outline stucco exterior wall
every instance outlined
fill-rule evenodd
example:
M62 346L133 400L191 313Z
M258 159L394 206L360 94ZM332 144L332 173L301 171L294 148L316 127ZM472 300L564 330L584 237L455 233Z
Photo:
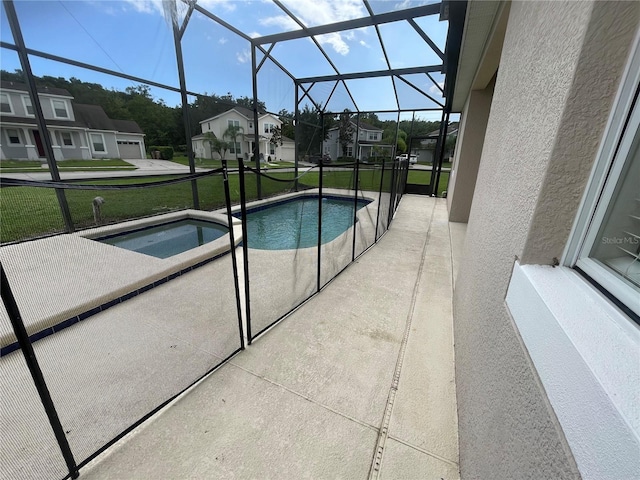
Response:
M594 148L601 139L603 123L607 116L628 54L638 20L637 6L629 2L513 2L510 13L469 221L465 246L454 296L456 371L459 417L460 461L462 478L524 479L581 478L576 464L534 368L504 302L514 259L523 256L545 264L549 259L547 248L556 253L566 239L595 154ZM572 204L557 214L553 207L558 201ZM539 230L555 231L541 244Z
M454 160L451 177L449 183L447 200L449 212L449 220L453 222L468 222L472 199L474 194L486 129L493 95L494 84L492 81L487 88L470 92L461 120Z

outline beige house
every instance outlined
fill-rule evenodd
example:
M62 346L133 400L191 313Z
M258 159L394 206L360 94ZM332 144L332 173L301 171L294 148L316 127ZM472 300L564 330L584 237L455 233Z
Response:
M576 2L499 2L471 1L468 5L452 110L462 112L447 201L452 228L466 228L466 238L454 295L455 345L461 476L465 479L625 479L640 478L640 269L638 257L640 241L640 176L639 129L640 50L639 43L640 2L586 1Z
M228 111L200 122L201 134L192 137L193 150L196 158L220 158L217 152L212 152L210 143L205 134L210 132L217 138L229 142L230 147L225 156L226 159L235 159L240 158L246 160L251 158L255 150L255 131L253 111L243 107L237 106ZM281 127L282 123L275 115L261 113L258 119L259 151L265 160L295 161L295 146L293 140L283 137L282 145L271 143L273 128ZM228 128L233 126L240 127L239 133L235 140L223 136Z

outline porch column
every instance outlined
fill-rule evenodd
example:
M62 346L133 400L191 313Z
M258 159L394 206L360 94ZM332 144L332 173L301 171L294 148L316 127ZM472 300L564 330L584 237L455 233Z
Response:
M49 130L49 132L52 144L52 147L54 155L54 159L57 161L64 160L64 158L61 147L58 143L56 133L57 131L53 130Z
M39 160L39 154L35 143L32 139L31 135L30 128L21 128L20 130L22 131L28 160Z

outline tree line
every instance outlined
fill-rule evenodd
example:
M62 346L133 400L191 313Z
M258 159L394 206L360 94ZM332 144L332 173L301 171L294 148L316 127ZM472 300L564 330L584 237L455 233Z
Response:
M97 83L86 82L74 77L68 79L61 77L44 76L35 78L37 86L66 89L77 103L100 105L111 119L134 120L146 134L146 145L165 145L184 151L187 143L182 106L171 107L162 100L153 97L150 87L142 84L128 87L123 91L108 89ZM341 129L340 136L344 142L350 131L351 122L356 123L356 114L347 110L334 114L322 114L308 105L299 111L299 127L296 132L293 120L294 113L284 109L276 114L283 123L276 133L278 138L285 137L297 141L302 155L321 154L323 140L327 138L328 130L337 126ZM440 122L417 119L413 122L406 120L400 121L399 129L397 122L392 120L382 120L374 113L359 114L360 121L383 130L382 143L393 144L398 130L397 148L400 153L408 149L407 141L409 136L421 136L438 129ZM188 108L188 120L192 136L200 133L199 122L220 114L236 106L253 109L253 99L245 96L236 97L229 93L225 95L209 94L197 96ZM0 79L24 84L24 75L19 69L12 72L0 70ZM258 100L258 112L267 112L264 102Z

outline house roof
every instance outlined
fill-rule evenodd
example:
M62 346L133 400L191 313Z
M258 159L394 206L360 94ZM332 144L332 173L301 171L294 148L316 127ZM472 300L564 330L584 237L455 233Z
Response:
M38 93L54 95L69 97L73 97L67 90L60 88L44 86L37 86ZM13 90L28 92L27 85L23 83L8 81L0 81L0 89Z
M447 129L447 136L454 135L452 134L457 134L459 127L459 122L450 122ZM425 136L427 140L436 139L439 135L439 129L429 133Z
M214 120L224 115L233 110L234 110L239 114L244 117L248 120L253 120L253 110L245 107L239 106L235 106L217 115L210 117L199 122L201 124L209 121ZM259 111L259 118L263 117L270 114L263 111Z
M382 132L384 130L382 129L374 126L368 123L360 121L359 123L359 127L361 130L376 131ZM341 127L337 126L332 128L328 131L337 130ZM356 122L352 121L351 120L351 124L355 127L357 127L357 126Z
M135 121L129 120L114 120L109 118L101 106L96 105L80 104L73 103L73 109L75 117L75 121L55 119L46 119L47 126L74 127L85 128L97 130L117 131L124 133L145 134ZM16 123L30 125L36 125L36 120L32 117L26 117L8 116L4 115L0 117L0 121L4 124Z

